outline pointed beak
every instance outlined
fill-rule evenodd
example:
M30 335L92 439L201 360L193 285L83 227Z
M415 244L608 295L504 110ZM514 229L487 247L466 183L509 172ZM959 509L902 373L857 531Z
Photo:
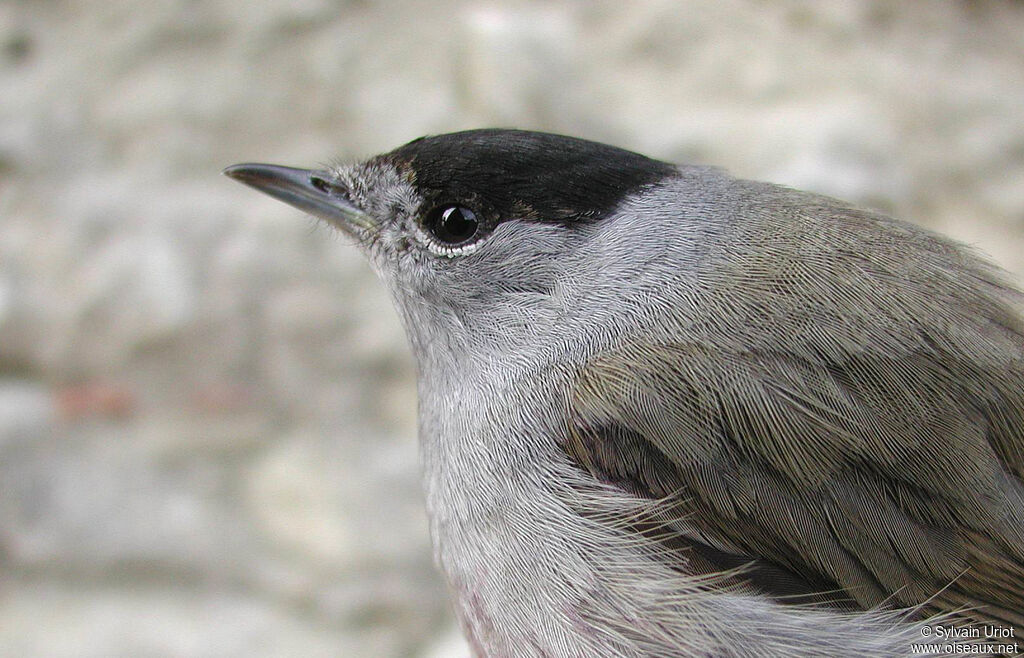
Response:
M233 165L223 170L225 175L299 209L329 222L354 237L359 238L368 231L376 231L377 225L373 219L350 201L344 188L340 186L329 172L322 170L308 170L275 165L246 163Z

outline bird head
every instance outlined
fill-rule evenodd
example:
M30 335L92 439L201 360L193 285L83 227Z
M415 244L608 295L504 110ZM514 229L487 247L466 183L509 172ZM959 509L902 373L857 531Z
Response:
M224 170L227 175L328 222L355 240L392 293L416 352L452 342L461 348L512 336L565 310L565 300L596 277L607 279L618 253L623 262L636 262L626 234L641 242L651 239L634 213L617 212L624 204L679 174L675 166L614 147L571 137L526 131L487 129L420 138L387 153L352 164L312 170L261 164L239 164Z

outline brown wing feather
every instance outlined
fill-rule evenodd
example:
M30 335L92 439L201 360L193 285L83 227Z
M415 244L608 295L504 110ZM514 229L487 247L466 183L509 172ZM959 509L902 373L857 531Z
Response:
M922 614L959 611L965 620L1024 625L1024 486L1021 481L1024 447L1024 376L1020 360L986 371L933 352L912 352L897 358L879 358L864 352L839 359L802 357L764 350L731 351L702 343L635 347L601 355L582 368L570 403L573 427L565 449L576 462L597 477L649 497L677 496L687 516L687 526L758 564L798 576L809 587L838 590L861 606L919 606Z

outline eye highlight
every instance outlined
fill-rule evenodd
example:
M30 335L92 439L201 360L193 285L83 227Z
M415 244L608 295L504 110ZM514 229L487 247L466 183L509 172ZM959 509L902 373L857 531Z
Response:
M433 210L425 218L424 227L432 236L445 245L450 246L463 246L475 238L480 231L480 221L472 210L463 206L453 205L444 205Z

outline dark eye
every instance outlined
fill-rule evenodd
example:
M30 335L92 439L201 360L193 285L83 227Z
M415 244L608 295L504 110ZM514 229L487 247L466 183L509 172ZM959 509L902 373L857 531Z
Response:
M425 225L431 234L441 242L448 245L461 245L472 239L479 231L480 223L473 211L466 207L454 205L448 205L437 208L428 215Z

